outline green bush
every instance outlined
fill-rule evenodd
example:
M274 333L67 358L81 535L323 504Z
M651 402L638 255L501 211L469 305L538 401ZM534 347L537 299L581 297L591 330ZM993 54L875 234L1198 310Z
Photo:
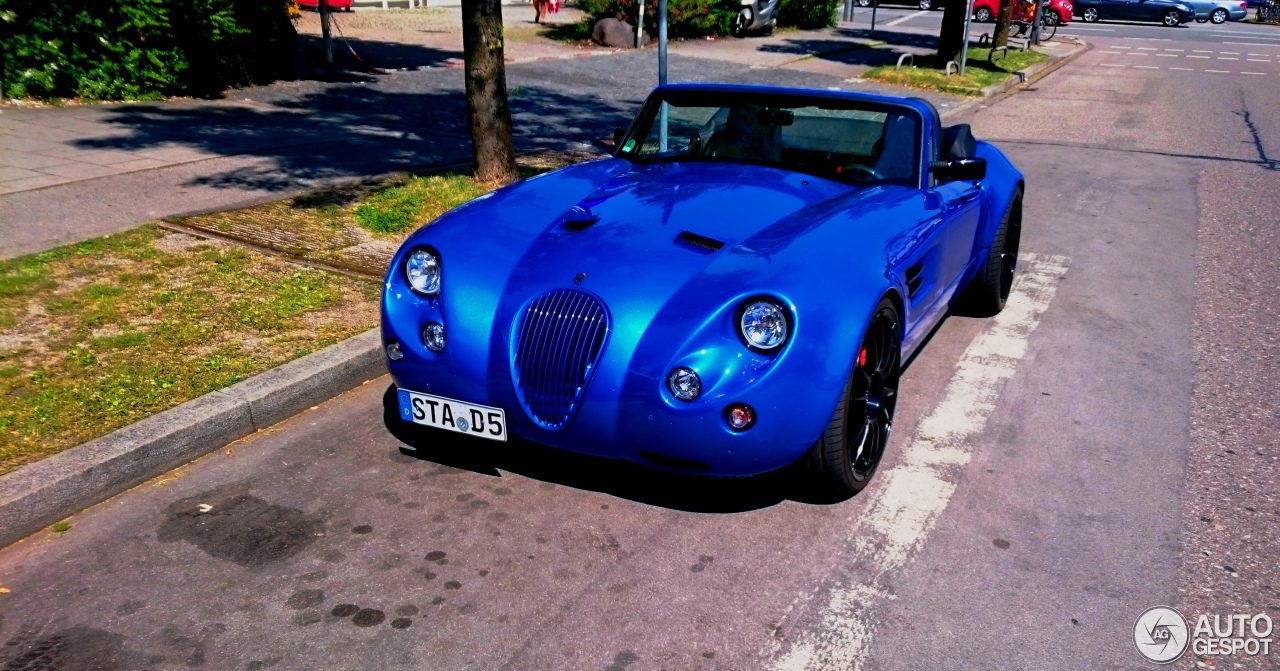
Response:
M231 87L267 82L287 72L292 65L295 33L286 13L286 0L0 0L0 52L4 91L8 96L45 98L78 96L91 99L145 99L173 95L211 96Z
M668 32L670 37L695 37L728 34L740 6L735 0L668 0ZM639 2L635 0L578 0L577 7L590 16L593 21L606 18L619 18L635 25L638 13ZM656 37L657 31L657 0L646 0L645 13L645 30Z
M803 29L814 29L834 26L836 22L836 13L841 4L841 0L780 0L778 11L778 19L779 25L797 27Z

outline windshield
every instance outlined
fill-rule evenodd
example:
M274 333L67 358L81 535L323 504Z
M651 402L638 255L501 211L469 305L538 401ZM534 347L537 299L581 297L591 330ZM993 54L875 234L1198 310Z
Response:
M920 124L918 116L912 108L869 104L843 99L703 91L697 92L670 92L662 102L652 102L643 109L637 133L625 141L618 155L638 161L688 160L745 162L772 165L848 183L890 183L918 187Z

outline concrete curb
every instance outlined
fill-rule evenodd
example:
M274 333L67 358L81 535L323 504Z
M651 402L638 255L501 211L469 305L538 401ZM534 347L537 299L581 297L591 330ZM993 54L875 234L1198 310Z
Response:
M1015 76L999 84L983 89L983 98L989 98L1020 86L1028 86L1054 71L1062 67L1087 51L1090 46L1086 43L1081 43L1072 52L1061 56L1054 56L1049 60L1031 67L1024 71L1014 72Z
M0 549L20 540L57 521L243 437L291 417L301 411L386 373L378 328L374 329L268 371L228 388L211 393L0 477Z

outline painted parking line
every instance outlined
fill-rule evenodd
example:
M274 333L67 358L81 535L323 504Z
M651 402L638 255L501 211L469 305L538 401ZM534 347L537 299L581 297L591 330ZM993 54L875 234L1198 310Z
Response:
M1103 32L1116 32L1116 29L1101 28L1081 26L1073 26L1072 29L1075 30L1081 30ZM1069 36L1078 36L1076 35L1070 35L1064 33L1064 35Z
M885 26L896 26L914 18L926 15L932 14L932 10L922 10L917 12L907 15L889 22Z
M1184 50L1182 49L1173 49L1167 48L1163 50L1165 51L1174 52L1184 52Z
M1127 50L1133 48L1129 46L1125 46L1117 45L1116 46L1112 46L1111 48L1116 49L1123 49Z
M1224 55L1236 55L1236 56L1240 55L1240 52L1231 52L1221 51L1223 52L1218 52Z
M1122 39L1130 40L1143 41L1174 41L1170 38L1158 38L1136 37L1123 37Z
M1269 57L1272 55L1270 54L1249 53L1246 55L1253 57Z
M896 597L889 584L915 560L957 489L957 474L971 461L975 443L995 411L1003 389L1027 353L1029 339L1037 328L1069 266L1068 257L1034 254L1019 255L1019 272L1007 306L965 349L938 405L922 419L910 443L900 452L899 463L882 474L869 509L848 527L845 544L874 577L866 582L842 581L833 585L816 613L817 630L799 632L788 650L783 651L779 642L771 667L776 671L808 671L861 668L872 645L876 610ZM810 597L809 590L796 598L788 612Z
M1142 51L1156 51L1160 50L1158 48L1146 47L1138 47L1137 50Z

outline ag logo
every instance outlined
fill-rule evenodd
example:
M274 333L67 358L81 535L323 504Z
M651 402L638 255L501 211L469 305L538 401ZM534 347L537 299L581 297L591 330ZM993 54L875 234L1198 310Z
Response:
M1169 663L1179 658L1188 647L1190 634L1186 620L1179 611L1165 606L1157 606L1144 611L1134 624L1134 640L1138 650L1147 660L1160 664Z

